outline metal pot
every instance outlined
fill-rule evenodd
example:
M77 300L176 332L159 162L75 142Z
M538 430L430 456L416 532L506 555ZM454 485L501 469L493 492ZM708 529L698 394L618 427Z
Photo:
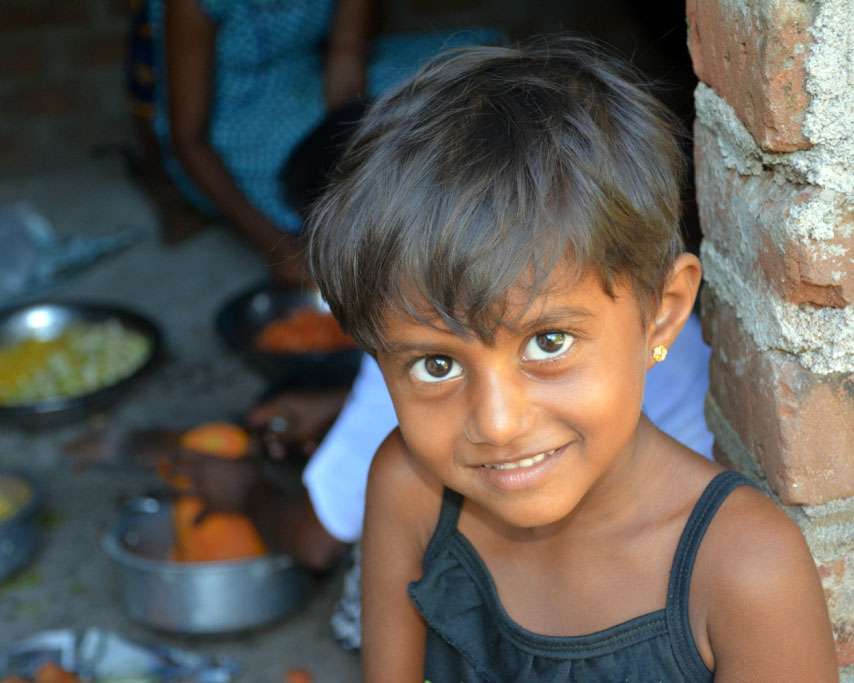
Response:
M0 495L9 500L16 509L10 516L0 522L0 581L27 565L41 543L41 530L38 518L41 507L41 494L38 488L30 478L20 473L0 470Z
M42 533L38 518L41 507L42 498L38 486L28 477L20 473L0 470L0 495L8 499L17 508L10 517L0 522L0 581L26 566L40 545Z
M186 634L218 634L249 629L274 622L298 609L307 593L310 581L307 572L286 556L274 555L244 560L194 563L179 563L168 559L173 537L170 503L154 498L135 498L126 502L116 525L103 539L103 546L118 570L121 600L130 618L157 629Z

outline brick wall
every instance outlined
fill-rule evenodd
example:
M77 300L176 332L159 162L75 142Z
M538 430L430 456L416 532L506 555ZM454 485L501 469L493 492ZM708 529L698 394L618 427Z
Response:
M0 5L0 173L47 166L85 156L93 145L121 142L129 138L129 124L124 96L123 69L129 0L1 0Z
M700 84L696 90L695 157L697 197L704 236L702 252L707 284L704 293L704 328L713 350L707 417L716 437L716 458L761 480L802 528L816 559L831 613L844 680L854 681L854 87L854 0L687 0L690 52Z

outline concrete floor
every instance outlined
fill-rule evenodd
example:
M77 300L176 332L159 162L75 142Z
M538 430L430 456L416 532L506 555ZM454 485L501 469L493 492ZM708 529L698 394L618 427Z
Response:
M173 248L159 244L155 215L147 201L126 177L118 161L102 160L41 174L37 177L0 178L0 203L27 198L51 220L60 234L103 235L129 225L140 230L140 242L43 294L53 297L111 302L137 309L157 322L165 334L169 358L135 393L92 421L37 433L19 431L8 425L0 425L0 467L25 469L43 484L50 513L45 546L30 569L0 586L0 646L44 629L102 627L136 640L176 644L202 652L238 657L245 669L239 680L253 683L280 682L287 668L307 668L314 673L316 683L360 681L358 658L335 644L327 623L340 588L341 573L318 583L304 610L275 627L237 637L190 640L154 633L128 620L118 603L111 567L100 547L100 539L114 517L117 497L143 491L152 483L146 474L97 467L75 473L60 446L90 428L94 420L121 427L182 426L243 413L263 388L262 382L224 349L211 330L212 315L226 299L265 275L262 260L222 229L211 229Z

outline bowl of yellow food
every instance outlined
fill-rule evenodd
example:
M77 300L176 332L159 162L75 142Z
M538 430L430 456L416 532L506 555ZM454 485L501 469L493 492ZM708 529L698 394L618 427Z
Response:
M43 301L0 310L0 420L14 427L36 428L68 423L110 407L152 369L162 353L162 335L155 324L145 317L124 308L94 303Z

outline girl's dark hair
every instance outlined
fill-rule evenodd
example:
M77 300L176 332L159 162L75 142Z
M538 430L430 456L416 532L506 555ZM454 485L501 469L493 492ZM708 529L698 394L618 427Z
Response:
M630 284L645 312L656 302L674 260L682 249L679 227L681 178L684 162L674 132L678 128L669 112L639 84L636 74L585 40L562 37L538 39L515 48L483 47L454 50L437 57L408 82L372 106L342 158L330 187L314 208L308 230L311 272L336 317L364 348L375 351L384 347L384 315L393 306L423 320L440 320L456 332L471 332L488 341L502 318L507 289L525 283L533 298L561 259L567 259L578 275L587 270L597 273L609 295L618 279Z

